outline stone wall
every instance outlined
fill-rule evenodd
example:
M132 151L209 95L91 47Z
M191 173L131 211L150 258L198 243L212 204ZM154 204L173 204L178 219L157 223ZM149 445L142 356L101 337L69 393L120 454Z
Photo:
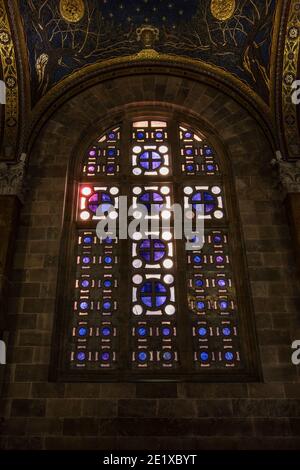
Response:
M31 152L29 169L30 187L21 215L12 274L13 286L7 304L11 331L2 408L3 416L1 446L6 449L42 449L65 448L131 449L240 448L300 448L300 396L299 369L291 364L291 340L300 338L299 293L297 289L295 265L285 209L269 162L273 157L270 144L256 122L245 109L224 93L200 82L161 74L114 79L96 85L74 97L54 113L40 134ZM107 118L114 109L139 102L164 105L196 113L224 144L231 158L245 240L263 375L262 383L179 383L52 383L48 381L50 350L53 321L65 182L68 161L76 151L78 144L103 117Z

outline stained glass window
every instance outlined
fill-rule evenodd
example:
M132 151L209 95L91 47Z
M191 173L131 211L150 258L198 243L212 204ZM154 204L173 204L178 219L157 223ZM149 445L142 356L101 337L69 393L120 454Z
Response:
M68 248L61 256L72 269L66 269L63 283L71 286L62 303L68 312L67 321L63 324L67 331L60 332L62 343L60 357L62 368L73 378L80 378L80 371L97 380L161 380L200 380L209 377L228 377L254 373L253 361L255 346L250 309L240 288L247 286L243 254L237 247L241 245L241 237L232 203L232 185L224 174L229 174L226 162L205 135L190 126L169 120L149 119L125 121L107 130L91 145L80 159L80 176L72 209L75 219L70 221L68 231L75 230L75 237L68 237ZM189 212L194 225L198 221L204 221L204 231L194 234L192 247L188 246L186 236L176 236L174 204ZM106 232L99 237L97 225L106 220L109 215L118 230L122 225L134 223L132 232L129 237L126 231ZM131 210L124 215L121 211L121 196L126 196ZM143 214L148 224L144 233L138 224Z

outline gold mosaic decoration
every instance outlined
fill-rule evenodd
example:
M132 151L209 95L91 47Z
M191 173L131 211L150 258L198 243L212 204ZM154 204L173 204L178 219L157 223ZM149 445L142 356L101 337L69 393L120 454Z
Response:
M285 140L288 151L287 157L295 159L299 159L300 153L300 137L298 132L297 117L297 107L292 101L292 96L293 90L292 86L295 80L297 80L297 68L299 59L300 39L300 2L291 1L284 52L282 91L282 107L284 131L285 135Z
M4 107L5 118L4 123L4 131L2 147L5 151L0 155L0 159L10 160L15 158L16 149L18 138L19 116L19 95L17 71L16 59L13 41L7 13L4 1L0 0L0 67L3 81L5 82L6 88L6 103Z
M84 1L82 0L60 0L60 13L63 18L68 22L75 23L80 21L83 17L85 13L85 8Z
M211 0L211 12L213 16L217 19L221 21L225 21L229 19L233 16L234 13L236 8L236 0Z

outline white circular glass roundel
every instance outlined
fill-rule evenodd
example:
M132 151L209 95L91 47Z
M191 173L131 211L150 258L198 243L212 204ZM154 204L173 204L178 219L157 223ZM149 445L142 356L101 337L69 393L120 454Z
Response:
M142 233L140 232L135 232L132 236L133 239L136 240L141 240L142 238Z
M167 284L172 284L174 281L174 277L172 275L168 274L169 275L165 275L164 278L164 282Z
M142 261L138 259L134 259L136 260L133 260L132 264L134 268L141 268L142 266Z
M143 279L141 275L134 275L132 279L134 283L138 285L142 283Z
M92 191L93 190L89 187L83 187L81 190L82 195L87 196L91 195Z
M215 187L212 187L211 192L216 195L221 193L221 188L217 186L213 186Z
M159 152L163 154L167 153L168 151L168 147L166 146L160 146L159 148Z
M168 175L169 173L169 169L166 167L162 167L159 171L160 174L163 175Z
M223 217L223 212L219 210L218 210L214 212L214 215L216 219L222 219Z
M172 239L172 234L168 231L166 231L162 233L162 236L163 240L168 241Z
M137 167L133 169L133 174L138 176L139 175L143 172L142 171L140 168Z
M135 195L139 195L142 191L143 190L139 187L135 187L133 188L133 192Z
M168 210L163 210L161 214L161 215L164 220L166 220L170 219L171 215L171 212Z
M117 187L113 187L110 189L110 193L113 195L115 195L119 193L119 189Z
M139 146L134 146L133 148L133 152L136 154L140 153L142 150L143 149Z
M85 220L84 221L89 219L90 217L90 213L86 211L82 211L84 212L81 212L80 216L81 220Z
M141 305L135 305L132 310L134 315L137 315L138 316L142 314L143 313L143 309Z
M186 210L184 214L186 219L188 220L192 220L194 218L195 214L194 215L193 211L189 210Z
M168 195L170 192L170 188L167 186L163 186L160 188L160 192L164 195Z
M167 269L169 269L173 267L173 261L170 259L166 259L165 261L164 259L163 266Z
M173 315L175 312L175 307L172 305L167 305L165 308L165 313L168 315Z
M190 187L185 187L184 189L184 193L187 195L189 195L193 193L193 189Z
M110 211L108 217L112 220L114 220L118 218L118 213L115 211Z
M136 219L141 219L142 215L143 215L141 211L136 210L136 211L133 212L133 217Z

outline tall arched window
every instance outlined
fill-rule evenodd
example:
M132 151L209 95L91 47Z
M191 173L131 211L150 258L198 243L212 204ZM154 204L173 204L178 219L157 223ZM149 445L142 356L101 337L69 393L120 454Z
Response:
M109 127L80 155L75 170L75 182L67 197L61 256L61 270L58 285L57 321L54 339L54 367L59 378L75 380L232 380L256 378L256 352L248 289L238 215L227 156L199 130L194 122L185 122L183 117L166 116L126 117L117 124ZM150 208L157 208L155 230L149 231L144 239L138 230L129 238L121 234L98 237L96 229L109 207L118 226L127 230L127 223L138 220L137 204L143 204L146 209L146 219L154 218ZM183 208L191 208L190 219L204 219L204 239L194 236L192 249L187 249L186 238L176 239L174 231L174 216L168 210L175 202ZM133 212L126 218L120 207L121 196L127 196L129 206L133 204ZM163 219L169 219L169 228L162 226ZM198 242L203 242L202 249L197 249Z

